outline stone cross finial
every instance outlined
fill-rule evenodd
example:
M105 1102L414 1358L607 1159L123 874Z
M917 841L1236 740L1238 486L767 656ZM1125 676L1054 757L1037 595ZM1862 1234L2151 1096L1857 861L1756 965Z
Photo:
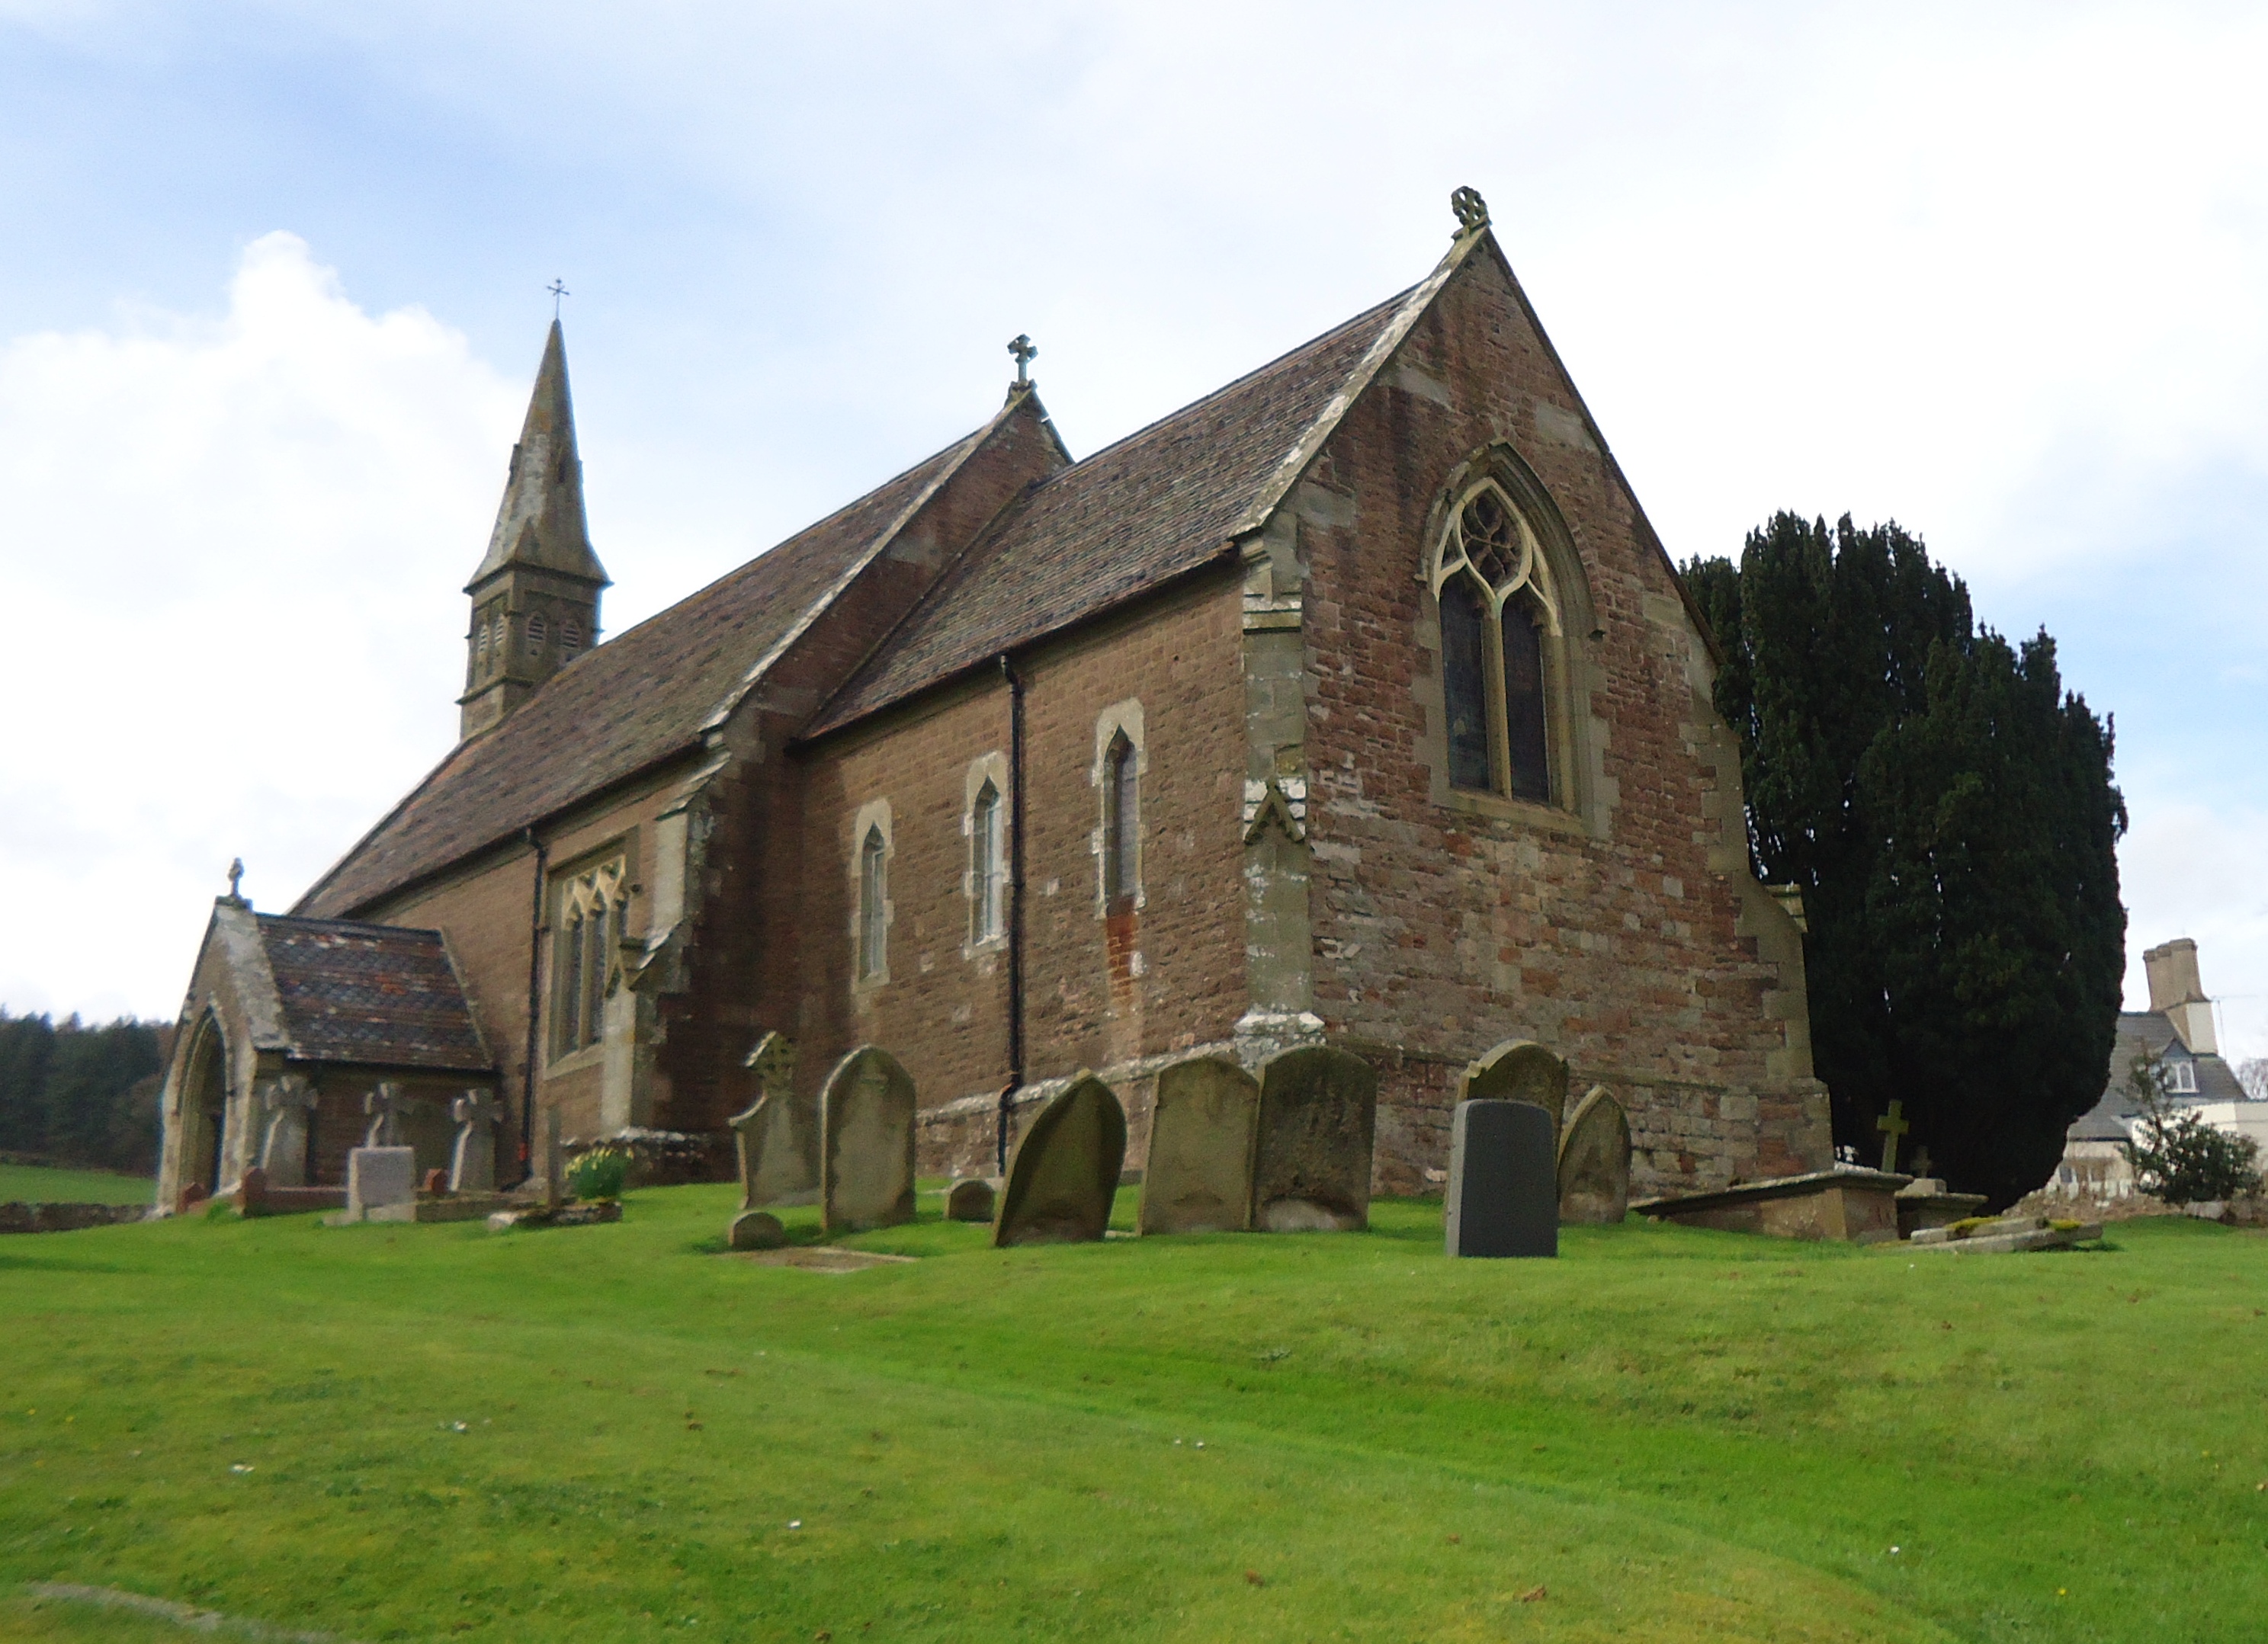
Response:
M401 1112L407 1105L400 1084L389 1082L380 1083L364 1097L364 1112L371 1122L367 1127L364 1145L365 1149L400 1146Z
M265 1117L259 1162L271 1185L282 1186L305 1185L310 1118L317 1105L317 1094L305 1075L287 1075L259 1090L258 1105Z
M1927 1147L1918 1148L1913 1163L1914 1172L1919 1177L1926 1178L1933 1177L1933 1163Z
M1881 1169L1885 1173L1896 1173L1899 1139L1911 1129L1911 1125L1903 1117L1903 1105L1900 1100L1893 1099L1889 1105L1888 1112L1877 1122L1876 1128L1885 1135Z
M1458 235L1476 232L1489 226L1491 219L1485 202L1477 191L1469 186L1457 187L1451 195L1451 206L1459 224Z
M495 1153L494 1126L500 1109L493 1093L484 1089L468 1089L451 1103L451 1117L459 1128L452 1148L448 1189L456 1193L491 1192L495 1186Z
M555 297L555 322L559 319L561 300L566 295L571 294L560 279L556 276L554 282L545 289Z
M1007 350L1016 361L1017 368L1016 386L1028 386L1029 380L1027 371L1028 363L1039 351L1027 334L1020 334L1007 344Z

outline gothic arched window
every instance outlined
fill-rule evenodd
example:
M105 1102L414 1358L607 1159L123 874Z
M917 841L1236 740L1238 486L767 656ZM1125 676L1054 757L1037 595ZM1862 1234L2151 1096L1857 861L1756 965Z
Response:
M600 1042L604 1035L604 1013L608 986L625 931L629 890L625 862L618 857L593 867L570 872L557 882L554 1054L566 1055Z
M974 901L972 922L974 941L983 942L998 937L1004 931L1005 879L1004 809L999 789L988 779L981 785L971 809L971 887Z
M1558 632L1558 611L1535 532L1498 488L1485 483L1468 495L1451 520L1436 552L1431 583L1439 599L1450 786L1494 793L1545 804L1553 797L1545 640Z
M1139 885L1138 830L1138 759L1136 748L1123 730L1115 733L1105 752L1103 772L1104 819L1102 847L1105 912L1115 914L1130 910Z
M885 974L887 958L887 846L880 826L870 826L860 848L858 967L861 979L876 979Z

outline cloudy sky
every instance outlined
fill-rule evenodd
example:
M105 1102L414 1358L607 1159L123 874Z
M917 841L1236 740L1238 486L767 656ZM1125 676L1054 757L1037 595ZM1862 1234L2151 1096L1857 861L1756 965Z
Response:
M605 614L619 631L965 431L997 406L1017 331L1039 340L1035 375L1073 451L1090 451L1422 276L1447 242L1451 187L1478 187L1533 300L1674 554L1730 552L1772 510L1898 518L1970 583L1982 617L2011 634L2054 633L2068 683L2117 721L2134 979L2143 945L2192 935L2235 1051L2268 1053L2268 18L2257 5L1396 4L842 5L0 2L0 562L10 617L0 649L0 853L13 893L0 934L0 1005L170 1017L231 856L260 906L284 907L453 742L468 573L480 557L551 305L543 285L562 276L593 535L615 582Z

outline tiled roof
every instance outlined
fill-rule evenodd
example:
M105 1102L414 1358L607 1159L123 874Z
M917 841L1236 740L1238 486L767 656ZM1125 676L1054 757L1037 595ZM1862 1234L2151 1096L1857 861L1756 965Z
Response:
M2121 1012L2105 1091L2095 1105L2068 1127L2068 1141L2125 1140L2130 1133L2124 1122L2139 1111L2127 1083L2135 1057L2145 1053L2165 1059L2192 1061L2195 1066L2198 1090L2174 1095L2173 1105L2244 1100L2246 1093L2226 1059L2215 1054L2191 1056L2180 1043L2169 1018L2159 1012Z
M482 1042L438 932L341 921L260 914L257 922L293 1059L473 1072L490 1070L494 1061Z
M1405 309L1405 291L1221 390L1058 473L1037 487L946 573L895 634L821 710L805 734L817 735L848 723L1007 649L1029 642L1203 564L1251 524L1250 510L1272 481L1284 482L1287 467Z
M566 664L491 732L463 743L306 895L294 912L314 916L348 914L389 891L501 840L673 753L697 746L704 726L749 683L752 672L878 540L982 439L981 429L681 602Z

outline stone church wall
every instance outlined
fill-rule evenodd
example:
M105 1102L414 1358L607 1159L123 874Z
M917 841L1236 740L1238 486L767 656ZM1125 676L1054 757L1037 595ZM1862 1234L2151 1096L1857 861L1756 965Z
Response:
M1332 1033L1381 1066L1379 1186L1414 1192L1445 1165L1457 1069L1501 1039L1533 1037L1570 1059L1578 1085L1611 1085L1631 1110L1641 1187L1653 1191L1827 1165L1824 1091L1810 1079L1797 993L1782 997L1778 967L1758 956L1758 923L1784 916L1754 889L1737 839L1737 766L1706 699L1708 655L1632 502L1524 305L1492 261L1476 258L1434 305L1336 433L1298 499L1310 672L1308 745L1316 1009ZM1453 475L1496 440L1507 441L1555 502L1587 576L1597 635L1568 635L1570 678L1587 691L1587 721L1567 738L1582 763L1562 762L1562 809L1448 794L1440 689L1438 610L1422 571ZM1790 953L1793 926L1764 935Z

